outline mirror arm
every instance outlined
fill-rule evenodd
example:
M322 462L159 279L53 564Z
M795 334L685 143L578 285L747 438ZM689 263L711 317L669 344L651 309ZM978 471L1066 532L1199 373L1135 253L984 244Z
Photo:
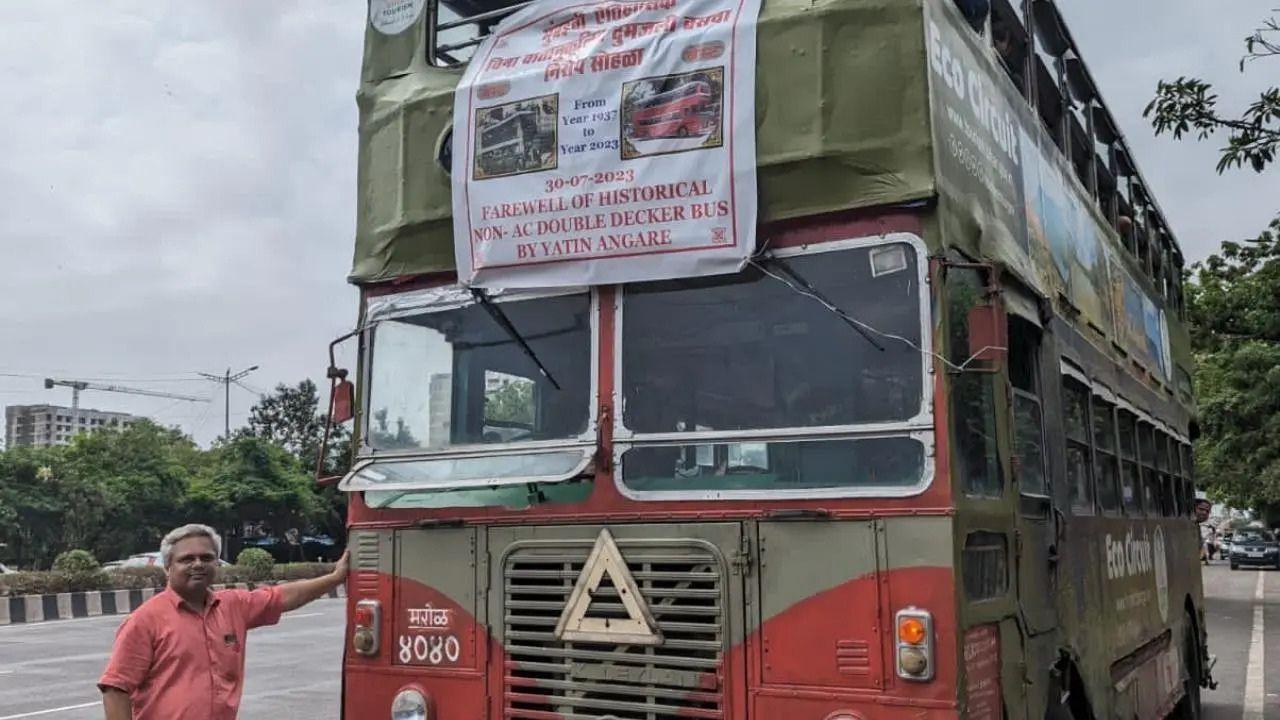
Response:
M340 480L340 476L324 476L324 465L333 424L333 414L337 383L345 381L349 371L336 367L336 346L341 343L360 334L364 328L357 328L335 339L329 344L328 355L329 363L326 374L330 382L330 391L328 407L325 417L325 427L316 462L315 476L318 484L325 486L336 484Z

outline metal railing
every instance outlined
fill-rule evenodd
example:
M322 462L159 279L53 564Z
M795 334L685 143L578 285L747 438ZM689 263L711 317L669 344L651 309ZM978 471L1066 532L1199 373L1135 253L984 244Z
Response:
M433 0L429 3L428 46L428 59L431 64L438 67L452 67L465 64L470 57L460 57L457 52L476 47L490 34L492 27L496 25L497 21L531 4L532 0L527 0L462 18L441 22L440 4L438 0ZM446 31L475 26L475 36L465 40L441 43L440 35Z

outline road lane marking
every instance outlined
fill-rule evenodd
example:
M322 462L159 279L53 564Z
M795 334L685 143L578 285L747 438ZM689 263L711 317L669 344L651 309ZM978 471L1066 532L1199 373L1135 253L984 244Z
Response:
M1265 653L1264 632L1264 593L1266 573L1257 570L1257 581L1254 598L1253 623L1246 677L1243 714L1243 720L1263 720L1265 703L1264 684Z
M286 614L281 617L284 619L296 619L312 617L317 617L325 614L324 613L317 612L313 613L293 614Z
M97 706L101 705L101 701L95 701L93 702L29 712L4 716L0 716L0 720L17 720L73 710Z

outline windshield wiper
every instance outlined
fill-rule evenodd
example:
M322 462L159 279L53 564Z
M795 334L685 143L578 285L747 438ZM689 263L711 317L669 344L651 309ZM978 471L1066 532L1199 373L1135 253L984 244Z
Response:
M880 343L863 327L844 311L819 291L792 267L781 258L775 255L770 254L766 256L766 260L773 264L799 286L806 293L854 329L870 344L882 353L886 348ZM784 279L784 284L789 284Z
M532 348L515 327L504 311L478 288L471 288L471 293L490 315L520 347L526 356L536 365L541 373L555 389L561 390L561 387L538 357Z

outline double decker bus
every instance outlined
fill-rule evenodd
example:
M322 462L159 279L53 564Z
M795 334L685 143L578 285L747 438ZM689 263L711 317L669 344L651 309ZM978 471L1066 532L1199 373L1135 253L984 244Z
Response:
M457 63L508 7L479 1L428 5L426 12L402 33L368 30L361 89L360 200L352 279L360 291L357 368L333 368L335 417L354 409L354 466L339 486L348 494L352 560L342 698L344 717L449 720L878 720L882 718L1197 718L1209 673L1190 449L1194 417L1180 250L1055 5L1047 0L993 0L987 17L966 19L949 1L834 0L816 14L807 6L766 3L757 26L756 133L760 253L737 275L476 296L455 282L447 147ZM474 37L446 44L438 38L472 18ZM866 52L829 52L832 35Z
M554 123L554 114L544 112L538 105L530 103L528 107L519 107L509 110L499 119L482 126L477 134L476 164L490 176L519 170L526 166L535 167L541 163L542 153L547 150L547 143L553 141L554 134L548 131L546 126Z
M635 102L630 116L629 137L640 140L705 135L711 131L716 119L710 84L704 81L688 81L675 88Z

